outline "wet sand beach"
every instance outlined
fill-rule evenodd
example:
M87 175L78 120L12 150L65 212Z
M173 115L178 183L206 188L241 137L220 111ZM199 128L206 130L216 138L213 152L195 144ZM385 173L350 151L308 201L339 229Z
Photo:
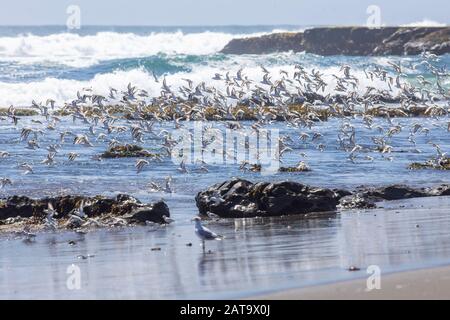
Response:
M329 300L402 300L406 299L411 300L446 300L450 299L450 266L434 268L427 268L418 270L401 272L389 274L382 276L380 289L367 290L366 278L311 287L281 291L269 294L251 297L251 299L288 300L314 300L318 299Z

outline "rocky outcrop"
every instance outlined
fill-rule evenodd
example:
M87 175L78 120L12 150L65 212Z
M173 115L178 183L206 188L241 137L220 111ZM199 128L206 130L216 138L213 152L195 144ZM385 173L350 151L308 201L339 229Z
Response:
M306 52L325 56L332 55L359 55L364 56L375 55L415 55L427 51L438 55L450 53L450 27L383 27L379 29L363 27L323 27L308 29L301 33L279 33L254 37L233 39L225 46L221 52L227 54L264 54L283 51Z
M200 213L204 215L210 212L222 217L230 217L234 218L243 217L266 216L274 216L298 214L305 214L311 212L316 212L335 211L340 196L332 190L328 189L310 187L296 182L258 183L254 184L246 180L238 179L232 180L214 185L205 191L198 193L195 199Z
M151 221L157 223L165 223L163 216L170 217L169 207L162 201L148 204L142 203L137 199L131 196L123 194L119 194L114 198L108 198L101 196L90 197L69 195L50 198L34 199L24 196L12 196L4 200L0 200L0 221L14 217L33 218L37 221L43 220L47 215L46 211L50 202L57 214L53 216L56 219L64 219L72 214L82 206L85 214L88 218L104 216L121 217L135 223L145 223L145 221Z
M415 162L409 165L409 169L415 170L422 169L429 169L446 170L450 170L450 157L443 157L439 159L434 158L426 161L424 162Z
M273 34L265 35L258 37L243 38L237 39L233 39L222 49L221 53L230 54L264 54L276 52L292 51L297 52L304 51L303 42L303 33L275 33Z
M413 198L420 197L426 197L429 193L424 189L416 189L408 186L402 185L393 185L389 186L371 189L362 192L361 194L366 197L378 200L396 200Z
M426 51L439 55L445 54L450 52L450 28L423 27L419 28L400 28L387 38L383 40L381 44L376 46L372 53L374 55L416 55Z
M157 154L155 154L143 149L141 146L131 144L128 144L124 145L117 145L113 147L110 148L101 155L102 158L119 158L140 157L157 157Z
M300 183L287 181L271 183L263 182L255 184L243 179L232 179L212 186L206 190L198 193L195 199L200 214L205 215L212 213L221 217L236 218L262 216L300 215L315 212L328 212L340 209L351 209L356 208L363 209L376 208L376 201L407 199L409 198L450 195L450 185L442 185L430 188L414 188L403 185L392 185L383 187L371 188L361 187L353 191L312 187Z
M169 209L166 203L162 201L158 201L149 205L135 207L128 215L123 217L134 223L145 223L148 221L160 223L165 223L164 217L170 217Z
M351 194L340 199L338 207L341 209L368 209L376 207L376 202L386 200L388 201L415 198L437 196L446 196L450 195L450 185L443 184L443 185L436 186L429 188L414 188L404 185L393 185L375 188L360 187Z
M352 194L342 197L339 201L339 203L338 208L343 209L366 209L375 208L376 206L375 201L372 199L363 194L357 193L353 194Z

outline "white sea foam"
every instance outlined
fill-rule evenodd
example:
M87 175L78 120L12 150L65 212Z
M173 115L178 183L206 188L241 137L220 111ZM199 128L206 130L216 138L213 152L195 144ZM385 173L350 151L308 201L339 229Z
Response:
M407 27L442 27L446 26L446 24L427 19L426 18L421 21L414 22L402 25L402 26Z
M89 81L84 81L50 78L37 82L23 83L0 83L0 106L8 106L12 103L16 106L29 106L32 100L45 101L49 98L55 99L59 106L76 98L76 91L91 87L96 94L108 95L110 86L124 91L127 85L131 83L141 89L147 90L151 96L159 96L161 89L161 83L156 83L152 75L142 67L132 70L124 71L119 70L109 73L99 74ZM228 61L222 62L218 65L196 65L191 72L180 72L167 75L165 79L174 92L178 92L179 86L187 84L182 78L189 78L196 84L205 81L208 86L213 86L222 91L226 90L224 81L215 81L211 79L217 71L224 75L228 70L231 76L235 76L237 71L241 66L245 67L243 72L248 78L262 86L259 82L262 80L263 73L257 61L247 58L237 57ZM322 94L333 93L336 82L332 74L338 74L342 75L339 66L331 67L323 67L308 65L305 70L319 70L323 75L324 80L330 84ZM359 85L357 89L358 93L364 93L366 86L372 86L382 89L388 89L386 83L377 80L373 82L366 78L363 70L352 70L352 74L359 79ZM280 70L286 70L291 78L294 71L294 64L266 66L272 76L272 81L281 79ZM294 93L295 88L291 88Z
M34 64L39 62L60 64L75 67L85 67L93 65L101 61L124 58L133 58L149 56L160 53L175 54L188 54L203 55L217 53L233 38L261 35L264 33L246 34L234 34L217 32L185 33L179 31L170 33L151 33L147 35L139 35L132 33L100 32L94 35L87 35L83 36L71 33L62 33L43 36L38 36L30 34L11 37L0 37L0 61L14 61L20 63ZM279 33L283 30L275 30Z
M22 64L27 64L25 69L27 73L36 64L36 70L40 70L40 64L50 64L45 68L52 68L52 64L60 64L76 68L92 66L101 61L125 58L131 59L150 56L160 53L171 55L185 54L200 55L214 54L224 47L232 38L262 35L268 33L236 34L217 32L186 33L179 32L153 33L142 35L131 33L101 32L91 35L81 35L69 33L61 33L43 36L29 34L10 37L0 37L0 72L2 62L7 62L8 70L21 70ZM208 59L203 62L182 62L189 72L166 73L168 84L178 93L177 87L187 84L181 79L189 78L198 83L205 81L208 86L214 86L221 90L226 90L224 82L211 80L216 72L224 74L228 71L233 76L240 67L244 67L244 74L257 83L262 80L262 72L259 65L263 65L271 71L273 81L281 78L279 71L283 69L289 72L292 78L295 63L303 64L307 70L319 70L329 85L323 94L333 93L336 83L331 74L340 74L339 64L346 59L336 61L301 53L286 52L266 55L258 55L228 56L223 59ZM128 82L148 91L152 96L160 95L161 85L155 82L152 75L144 67L125 70L112 65L109 70L103 70L90 80L60 79L49 77L37 80L26 79L22 82L0 82L0 106L29 106L32 100L45 101L49 98L55 99L59 105L75 99L77 91L90 86L97 94L108 95L110 87L124 90ZM368 85L383 89L388 89L387 84L380 81L372 82L366 78L359 60L359 66L352 67L352 74L358 78L360 83L357 89L362 94ZM367 58L369 62L389 68L388 58L380 57L378 58ZM282 32L287 30L275 29L270 32ZM83 70L73 70L82 74Z

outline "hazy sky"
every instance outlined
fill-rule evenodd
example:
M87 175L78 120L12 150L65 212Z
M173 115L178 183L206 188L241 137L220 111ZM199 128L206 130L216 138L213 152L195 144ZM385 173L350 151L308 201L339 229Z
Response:
M390 25L409 23L427 19L450 24L450 0L411 0L407 1L391 0L283 0L162 0L158 1L150 0L0 0L0 25L46 25L50 24L65 25L67 17L66 8L70 5L78 5L81 10L81 23L85 25L244 25L267 24L322 25L350 25L365 24L367 17L366 9L370 4L378 5L381 9L381 18L383 23Z

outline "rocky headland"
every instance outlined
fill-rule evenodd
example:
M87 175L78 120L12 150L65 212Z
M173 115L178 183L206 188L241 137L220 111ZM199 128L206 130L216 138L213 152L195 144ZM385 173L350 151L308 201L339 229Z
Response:
M220 52L227 54L264 54L289 51L310 53L324 56L337 55L364 56L403 55L416 55L426 51L439 55L450 53L450 27L384 27L378 28L356 27L318 27L299 32L276 33L257 37L239 38L231 40Z

